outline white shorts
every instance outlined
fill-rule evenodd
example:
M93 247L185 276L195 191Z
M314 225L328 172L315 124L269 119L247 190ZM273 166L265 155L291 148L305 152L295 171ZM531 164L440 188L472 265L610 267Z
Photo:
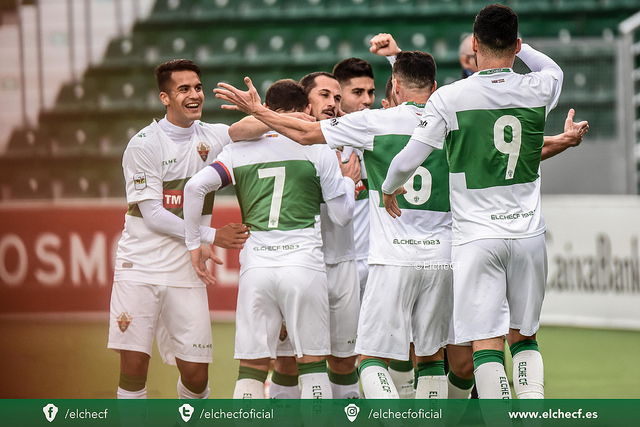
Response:
M447 344L453 304L452 283L452 273L449 262L446 269L418 269L408 266L371 265L366 290L361 309L356 346L356 352L363 355L400 360L409 360L409 348L412 338L417 356L431 356Z
M356 260L356 264L358 275L360 286L360 294L361 302L363 297L369 272L369 265L367 259L361 260Z
M483 239L452 247L452 259L454 268L454 337L456 343L500 337L506 335L510 328L519 330L522 335L531 336L538 330L540 314L545 291L547 271L546 238L542 235L520 239Z
M302 267L280 267L250 268L240 275L236 316L235 359L276 358L279 339L283 321L286 325L287 334L295 355L299 357L304 355L323 356L330 354L328 292L325 272Z
M355 345L360 307L360 285L355 261L345 261L335 264L326 264L326 271L328 287L330 318L331 355L343 358L356 355L355 350Z
M213 352L211 325L206 287L176 287L119 281L113 283L110 307L110 319L108 348L116 350L128 350L142 352L151 356L154 337L160 354L164 363L174 365L176 357L184 361L200 363L211 363Z

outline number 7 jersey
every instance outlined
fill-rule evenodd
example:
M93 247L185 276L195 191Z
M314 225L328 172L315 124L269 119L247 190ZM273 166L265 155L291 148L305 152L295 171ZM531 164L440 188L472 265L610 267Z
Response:
M485 238L524 238L542 234L546 228L540 206L540 165L546 116L556 104L560 93L562 76L551 70L520 75L507 68L481 71L466 79L443 87L432 94L425 108L422 120L411 138L434 147L446 149L450 172L450 193L453 222L453 245Z
M275 132L270 132L255 142L241 142L226 146L212 166L220 173L224 185L233 182L242 215L242 222L251 228L251 234L240 254L241 272L253 267L300 266L325 271L320 230L320 203L339 197L346 193L344 182L335 154L326 146L302 146Z

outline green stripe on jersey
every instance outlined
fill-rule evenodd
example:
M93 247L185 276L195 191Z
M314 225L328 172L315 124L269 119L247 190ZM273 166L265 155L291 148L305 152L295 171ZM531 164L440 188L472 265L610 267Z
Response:
M236 191L242 214L242 222L255 231L286 230L293 230L314 227L316 220L316 216L320 214L320 204L323 200L320 181L313 163L307 160L289 160L283 161L254 164L236 167L233 171L236 183Z
M446 139L446 147L451 173L465 173L467 188L477 189L533 182L538 178L538 171L543 143L543 133L545 125L545 106L534 108L519 108L492 110L473 110L457 112L458 129L451 132Z
M397 197L399 207L403 209L426 210L442 212L450 211L449 196L449 171L444 150L434 150L416 171L405 186L407 194ZM380 193L382 184L387 174L391 161L405 146L410 138L410 135L383 135L374 137L373 151L364 151L365 166L367 171L369 188ZM383 207L381 196L380 198L380 207Z

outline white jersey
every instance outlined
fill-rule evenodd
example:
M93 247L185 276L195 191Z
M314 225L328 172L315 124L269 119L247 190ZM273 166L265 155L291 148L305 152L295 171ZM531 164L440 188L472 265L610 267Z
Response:
M346 226L341 226L333 222L329 216L326 204L321 205L321 219L322 225L321 229L323 244L322 248L326 264L335 264L346 261L354 260L356 256L354 231L355 211L354 212L354 217ZM348 161L351 150L337 149L341 153L343 162Z
M385 110L364 110L335 119L321 121L321 129L329 147L348 146L363 150L369 188L370 224L369 253L369 264L410 265L427 260L447 263L450 259L450 236L451 218L448 189L448 169L443 150L436 151L418 169L405 185L408 193L397 198L403 215L396 219L391 218L384 208L381 197L381 187L392 159L406 144L419 121L422 106L414 103L404 103L396 107Z
M543 71L520 75L509 68L487 70L476 73L468 78L440 88L429 98L420 124L411 138L439 149L446 148L450 171L451 200L453 219L453 244L461 244L481 238L527 238L543 233L546 228L540 205L540 163L546 117L549 111L557 105L562 83L562 73L558 66L547 66Z
M298 266L325 271L320 228L320 206L323 200L331 200L346 193L344 182L335 154L326 146L302 146L275 132L269 132L257 141L236 143L225 148L212 165L221 176L223 185L230 182L234 184L242 214L242 222L251 228L250 236L240 254L241 273L254 267Z
M231 140L228 135L228 125L210 124L194 121L194 135L188 143L178 144L172 141L161 128L157 122L154 121L130 139L124 154L122 163L125 179L128 210L125 216L125 227L117 247L114 280L171 286L191 287L204 285L199 279L191 265L190 257L183 239L151 230L144 222L137 203L147 200L162 200L165 209L182 218L183 190L186 183L190 178L214 159ZM213 193L207 196L203 210L202 225L210 226L213 198Z

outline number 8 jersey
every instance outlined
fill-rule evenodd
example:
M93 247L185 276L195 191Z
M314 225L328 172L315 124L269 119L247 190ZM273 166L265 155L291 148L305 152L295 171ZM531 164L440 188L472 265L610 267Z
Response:
M547 57L548 64L539 71L521 75L509 68L485 70L465 79L443 87L432 94L424 110L421 122L411 138L437 148L445 148L450 168L450 192L453 222L453 245L485 238L524 238L542 234L546 228L540 207L540 163L546 117L549 111L557 105L562 83L562 71Z
M321 129L329 147L349 146L362 150L369 186L370 223L370 245L368 263L401 266L414 266L427 260L436 263L448 263L450 259L451 229L451 217L448 188L448 169L444 151L439 149L422 164L404 186L408 193L397 197L403 215L394 220L386 211L382 203L381 188L392 159L406 146L412 132L419 123L423 105L407 102L393 108L378 110L363 110L335 119L321 121Z

